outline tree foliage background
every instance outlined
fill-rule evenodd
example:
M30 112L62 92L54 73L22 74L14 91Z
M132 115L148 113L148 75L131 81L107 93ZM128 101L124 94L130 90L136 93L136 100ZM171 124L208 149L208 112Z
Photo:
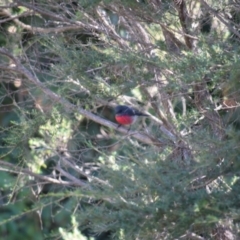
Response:
M1 207L0 226L1 236L7 239L19 239L19 233L23 239L186 239L240 239L240 216L239 143L240 139L239 90L240 83L239 54L239 41L240 5L238 1L230 0L215 1L189 0L163 1L159 0L67 1L50 0L30 1L13 1L1 0L0 5L0 72L1 76L0 95L0 157L0 203ZM140 119L131 129L120 127L115 123L113 109L118 104L129 105L150 114L149 118Z

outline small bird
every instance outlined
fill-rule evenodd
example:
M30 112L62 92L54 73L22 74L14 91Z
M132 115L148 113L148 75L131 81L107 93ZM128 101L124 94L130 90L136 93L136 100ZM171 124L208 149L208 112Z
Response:
M138 116L150 116L148 115L143 113L133 108L123 105L118 105L115 109L115 118L119 125L117 126L120 127L122 125L131 125L136 121ZM130 131L130 128L129 129Z

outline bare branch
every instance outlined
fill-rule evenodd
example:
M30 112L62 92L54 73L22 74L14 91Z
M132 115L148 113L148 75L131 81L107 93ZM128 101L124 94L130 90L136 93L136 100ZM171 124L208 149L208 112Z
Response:
M91 176L83 171L76 165L72 164L71 162L64 158L61 158L61 162L62 160L64 164L70 167L75 170L75 171L79 173L83 176L90 180L90 181L94 181L112 188L112 187L109 183L98 178L93 176ZM61 167L58 167L58 171L60 168Z
M119 44L120 46L124 47L128 47L128 46L124 40L120 37L114 29L107 21L105 17L105 16L102 15L101 10L102 9L98 8L96 9L96 13L97 13L99 18L101 19L103 24L107 30L106 33L107 35L111 35Z
M183 240L185 239L188 240L186 239L195 240L204 240L206 239L192 232L190 232L188 231L187 233L179 237L179 239Z
M0 171L3 171L16 173L20 174L23 173L41 180L46 181L46 182L60 185L73 186L83 186L83 183L79 183L60 180L58 180L49 176L40 175L35 173L30 170L16 166L16 165L3 161L0 160L1 168L0 166ZM2 168L5 167L7 168Z
M63 176L69 179L70 179L73 184L74 185L78 185L84 187L88 186L88 184L84 182L79 179L78 179L69 173L63 170L61 167L57 166L55 169Z
M5 10L3 10L0 12L0 16L1 15L5 14L8 18L3 18L5 19L0 20L0 24L14 20L19 18L20 17L32 16L33 14L33 12L31 11L27 11L21 14L17 15L11 15L9 11Z
M186 45L189 49L192 49L193 47L193 39L192 39L188 37L189 33L188 22L189 21L187 8L186 5L185 0L180 0L182 1L175 0L174 2L179 14L180 23L181 23L184 34L185 32L184 37Z

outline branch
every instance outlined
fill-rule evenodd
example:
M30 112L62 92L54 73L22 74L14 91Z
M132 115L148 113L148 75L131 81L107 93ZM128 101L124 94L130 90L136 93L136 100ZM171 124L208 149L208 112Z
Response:
M73 184L74 185L78 185L83 187L89 185L79 179L75 177L69 173L63 170L61 167L57 166L55 169L63 176L71 180Z
M100 10L98 7L96 10L96 13L101 20L106 29L107 29L106 34L106 35L110 35L114 38L113 39L117 41L121 47L128 47L127 43L123 40L115 30L108 22L105 17L105 16L102 15Z
M76 178L72 176L68 173L61 169L59 169L63 175L68 177L68 178L72 180L72 182L60 180L47 176L42 175L31 172L33 171L16 166L13 164L3 161L0 160L0 171L2 171L20 174L23 173L38 179L43 180L47 183L57 184L63 186L64 186L85 187L90 188L90 185L81 180ZM106 201L112 203L117 200L115 199L117 198L112 198L105 196L107 197L101 198L101 199ZM119 195L117 196L123 201L122 197ZM93 199L94 196L90 194ZM3 166L7 167L5 168L1 167Z
M33 33L42 33L46 34L51 33L59 33L67 31L83 29L85 29L92 33L90 34L102 33L111 36L120 46L124 47L128 47L127 42L123 40L107 22L105 18L100 15L102 14L98 14L100 19L101 19L104 26L100 26L96 21L92 24L88 22L87 24L84 23L80 21L77 21L66 18L68 17L61 16L45 9L42 9L35 5L19 1L15 1L18 5L19 6L23 6L29 9L42 15L43 16L51 17L51 19L54 19L61 22L62 26L50 27L52 28L35 27L26 24L22 22L17 18L19 17L12 16L10 12L6 10L4 10L4 15L5 13L8 17L9 15L9 20L13 20L17 25ZM84 15L89 21L89 17L85 14Z
M0 20L0 24L14 20L19 18L20 17L32 16L33 14L33 12L32 11L28 11L24 12L21 14L11 15L9 11L7 10L3 10L0 12L0 16L1 15L5 14L7 18L3 18L5 19Z
M185 41L186 44L189 49L192 49L193 45L192 43L192 39L188 37L189 33L189 30L187 25L188 17L187 18L188 14L186 4L184 0L178 1L180 0L175 0L174 2L177 8L179 15L180 22L184 33L184 37Z
M69 166L70 167L77 172L88 179L91 183L93 181L97 182L102 185L102 184L107 186L111 188L113 188L113 186L112 186L106 181L100 179L100 178L92 176L88 174L81 170L78 166L71 163L71 162L64 158L61 158L61 160L64 164L65 165ZM60 166L56 168L58 169L56 170L63 171L65 172L63 172L61 173L68 174L66 175L65 176L71 179L71 177L74 177L70 175L70 177L68 176L69 173L68 173L63 170Z
M22 22L18 19L19 17L33 15L33 10L30 10L21 14L22 15L12 15L10 11L6 10L3 10L2 13L3 13L9 18L1 20L0 23L8 21L12 21L11 20L19 26L33 33L43 33L45 34L54 32L55 33L59 33L72 30L87 29L89 29L89 25L92 30L100 31L99 30L101 29L96 25L94 25L88 24L88 26L85 24L79 21L71 22L71 25L68 20L67 22L62 18L59 19L62 21L62 24L67 24L64 26L61 25L61 26L50 28L34 27L30 25L26 24ZM52 18L56 18L55 14L52 14L48 13Z
M59 15L49 11L45 8L46 9L42 9L38 7L37 8L37 3L33 4L26 3L24 0L24 2L16 0L14 1L16 2L18 6L23 6L29 9L31 9L40 14L43 15L47 16L59 21L66 21L71 22L69 21L74 22L70 20L61 16L59 16Z
M183 239L181 240L185 239L188 240L186 239L195 240L204 240L206 239L192 232L190 232L188 231L187 233L179 237L179 239Z
M0 166L1 164L0 171L4 171L9 172L16 173L20 174L23 173L41 180L43 180L49 183L57 184L61 185L70 186L75 186L82 187L87 185L86 183L82 182L72 182L60 180L58 180L49 176L40 175L32 172L31 170L23 168L16 166L13 164L3 161L0 160ZM7 168L2 168L5 167Z

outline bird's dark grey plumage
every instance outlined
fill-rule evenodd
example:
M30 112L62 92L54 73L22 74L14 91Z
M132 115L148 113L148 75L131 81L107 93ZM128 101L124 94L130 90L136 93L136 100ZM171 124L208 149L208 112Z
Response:
M137 116L150 116L148 115L143 113L133 108L129 107L125 105L118 105L115 109L115 114L118 115L122 115Z

